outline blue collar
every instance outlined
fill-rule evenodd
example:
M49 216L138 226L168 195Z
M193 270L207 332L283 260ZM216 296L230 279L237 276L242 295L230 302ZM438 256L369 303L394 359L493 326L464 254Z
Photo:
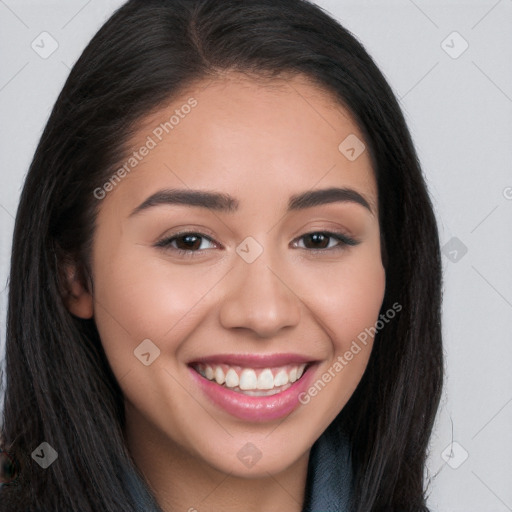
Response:
M337 432L336 428L332 425L323 433L313 446L310 453L305 499L302 512L349 512L352 493L353 482L350 445L348 437L343 433Z
M304 503L302 512L350 512L349 504L352 490L352 473L351 466L350 445L347 437L338 433L331 425L320 437L312 447L310 454ZM126 487L131 494L140 512L158 512L158 507L146 485L138 474L131 470L125 470Z

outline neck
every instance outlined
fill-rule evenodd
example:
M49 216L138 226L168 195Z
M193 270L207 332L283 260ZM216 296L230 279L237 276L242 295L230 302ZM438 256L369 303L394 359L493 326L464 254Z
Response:
M266 473L264 477L245 478L225 473L211 466L195 454L188 451L145 422L135 421L127 415L125 433L126 443L134 461L148 483L161 509L165 512L238 512L242 510L249 512L302 512L309 457L309 451L292 465L279 473L274 474Z

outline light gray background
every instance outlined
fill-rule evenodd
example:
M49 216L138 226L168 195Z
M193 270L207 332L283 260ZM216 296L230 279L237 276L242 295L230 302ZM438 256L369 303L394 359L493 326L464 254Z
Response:
M442 407L436 423L428 466L430 475L437 475L432 483L429 504L436 511L485 512L512 512L512 345L511 340L512 293L512 0L451 1L413 0L323 0L318 2L360 39L381 68L401 102L419 154L435 206L442 244L449 244L444 251L444 336L447 375ZM123 1L119 0L0 0L0 174L1 178L0 201L0 296L1 320L0 359L4 356L7 276L14 218L23 179L50 111L70 69L94 33ZM44 60L30 46L45 30L59 43L56 51Z

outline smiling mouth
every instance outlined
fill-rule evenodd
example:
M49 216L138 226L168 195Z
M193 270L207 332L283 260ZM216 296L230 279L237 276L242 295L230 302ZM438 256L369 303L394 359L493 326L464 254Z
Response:
M254 368L223 364L194 363L189 365L204 378L210 381L230 390L244 395L260 397L270 396L281 393L289 388L302 377L311 363L291 364L277 367L259 368Z

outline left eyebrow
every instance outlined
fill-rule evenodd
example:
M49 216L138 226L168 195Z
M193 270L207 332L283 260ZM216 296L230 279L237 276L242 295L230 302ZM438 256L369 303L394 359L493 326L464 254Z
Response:
M288 211L299 210L333 202L350 202L359 204L373 214L372 208L366 198L358 192L349 188L333 188L313 190L290 197L288 208Z
M150 196L145 200L130 213L130 217L144 210L161 205L179 204L189 207L199 207L227 213L235 213L239 207L239 201L228 194L207 191L187 189L164 189L158 191ZM369 201L360 193L352 189L331 187L326 189L312 190L290 196L287 209L288 212L306 209L324 204L338 202L359 204L373 214Z

